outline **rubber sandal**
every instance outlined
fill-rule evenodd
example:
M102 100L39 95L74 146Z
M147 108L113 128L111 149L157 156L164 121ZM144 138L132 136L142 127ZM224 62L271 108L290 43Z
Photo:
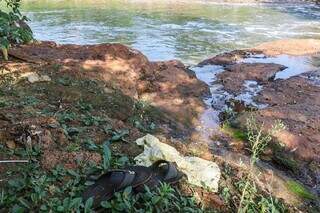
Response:
M149 167L152 172L152 176L146 183L142 185L138 185L135 189L136 192L144 192L145 190L145 186L146 186L151 190L159 186L161 182L170 184L172 185L178 182L185 174L177 170L177 168L174 163L163 160L159 160L155 162Z
M101 202L111 199L115 193L125 189L127 187L132 186L133 188L145 183L151 178L152 174L151 170L147 167L139 166L132 167L128 167L124 169L120 170L111 170L99 177L97 181L92 185L87 188L83 194L82 197L85 201L92 197L93 199L93 207L96 208L100 205Z
M157 174L157 178L160 179L161 182L164 182L170 184L174 184L181 180L184 175L185 177L185 174L179 171L176 166L175 163L169 162L165 160L159 160L155 162L154 162L150 168L152 170L153 174Z

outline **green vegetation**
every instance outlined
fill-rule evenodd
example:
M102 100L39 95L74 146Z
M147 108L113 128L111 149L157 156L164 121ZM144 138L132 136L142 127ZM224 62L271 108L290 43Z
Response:
M243 131L239 129L237 129L233 127L228 123L230 122L225 122L224 124L223 122L222 128L221 126L222 131L231 136L235 139L245 141L247 140L247 136L246 132Z
M85 188L93 183L94 179L111 167L115 169L134 164L133 157L140 151L133 141L132 131L135 120L139 120L144 130L150 129L150 124L156 122L150 115L152 110L150 106L132 100L116 90L112 93L103 93L104 86L97 81L73 77L66 74L51 75L52 82L30 84L22 80L18 80L11 76L0 75L0 79L12 78L12 81L0 81L0 106L6 120L13 120L18 124L20 119L25 122L32 120L31 124L25 125L19 125L12 129L13 134L17 134L17 137L0 133L0 159L26 159L30 163L12 164L0 164L0 209L6 212L92 212L92 201L82 201L81 195ZM132 189L128 188L123 192L117 193L113 199L102 203L102 207L111 212L201 212L206 211L191 197L182 195L178 189L163 184L156 190L138 194L131 193ZM50 130L50 144L46 147L36 135L31 136L31 141L25 140L17 141L19 137L34 131L31 126L39 128L41 132ZM102 159L98 161L90 161L80 156L98 156ZM40 120L49 118L55 121L41 124ZM117 121L128 119L128 123L120 122L121 126L117 126ZM14 146L8 146L7 142L15 139ZM53 157L47 157L50 152L54 152ZM55 162L55 155L59 162ZM48 68L48 72L54 71ZM9 123L8 128L13 127ZM66 138L58 138L62 135Z
M248 142L250 147L251 155L251 164L255 164L261 154L272 139L272 135L277 132L285 128L284 124L280 121L279 120L272 126L270 130L266 132L264 129L264 125L258 125L255 119L252 115L248 118L246 123L247 133Z
M284 124L279 121L266 133L264 131L264 126L258 124L253 116L252 116L247 119L246 125L247 131L247 139L249 144L251 155L250 162L250 166L249 170L248 175L237 183L237 187L241 193L241 197L240 202L238 208L238 213L253 212L285 212L285 206L275 198L272 197L271 193L266 197L259 193L255 183L258 174L254 173L254 167L256 163L259 159L260 154L262 153L268 144L272 139L272 135L276 132L284 128Z
M81 194L85 187L93 183L86 177L93 172L100 172L110 167L122 167L127 161L117 157L111 160L111 153L107 145L104 145L101 151L103 156L102 165L86 164L80 161L77 169L67 169L61 166L57 166L50 171L43 170L39 164L38 160L42 155L40 147L35 147L31 149L18 149L13 151L1 146L1 151L13 156L29 157L30 163L15 167L6 173L6 179L9 179L8 184L1 189L0 194L0 207L15 212L28 212L32 210L42 212L91 212L91 207L90 200L83 202ZM157 190L152 192L148 189L146 193L133 195L130 187L121 193L117 193L113 200L102 202L102 207L117 212L202 212L193 198L183 196L175 189L163 183Z
M29 19L22 15L19 9L21 2L20 0L0 0L0 4L4 3L6 5L5 8L7 10L0 10L0 47L2 51L5 60L8 60L8 49L12 43L24 43L28 42L32 40L32 32L28 26L24 23Z
M310 191L301 184L295 181L288 181L287 184L288 189L290 190L300 197L304 199L314 200L315 198L315 197Z

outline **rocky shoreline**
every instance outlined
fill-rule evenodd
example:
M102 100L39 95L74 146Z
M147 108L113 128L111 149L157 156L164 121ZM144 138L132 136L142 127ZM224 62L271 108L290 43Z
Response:
M201 62L198 66L208 66L210 70L210 65L221 66L223 71L217 74L218 83L222 84L225 91L229 93L233 94L232 98L239 96L245 89L245 81L253 81L258 83L251 86L256 88L259 84L262 88L254 95L253 100L258 103L264 105L264 107L252 110L253 106L247 105L240 98L233 107L237 114L236 118L233 122L235 128L245 129L246 119L253 115L259 124L264 124L265 131L268 131L277 120L283 121L286 127L286 129L274 135L273 143L263 157L266 161L276 165L280 169L288 170L292 176L310 187L319 195L320 189L319 174L320 164L319 151L320 135L320 118L318 115L320 108L319 66L312 67L312 70L304 70L300 67L300 74L294 75L290 75L282 79L275 79L277 73L291 68L282 64L270 63L270 58L276 59L277 57L285 55L291 55L292 60L298 60L299 56L308 56L315 64L318 59L317 55L320 51L320 44L318 40L294 40L282 40L263 44L253 49L233 51L229 53L224 53ZM257 59L259 63L254 62Z
M46 170L50 170L61 164L68 168L77 168L77 161L87 159L92 163L102 162L101 155L90 151L84 151L76 143L87 143L78 138L90 137L97 145L106 140L123 140L124 143L112 143L112 151L127 154L131 159L142 151L132 142L150 131L164 142L173 146L182 153L218 162L220 167L224 168L230 163L226 157L217 155L210 147L213 143L223 144L226 153L247 155L247 146L244 140L235 140L220 132L205 139L198 127L201 122L199 118L204 115L211 116L205 112L208 108L204 100L212 95L212 85L219 84L229 96L224 97L223 104L230 107L236 116L232 117L232 128L238 131L245 131L245 122L248 117L253 115L258 123L263 123L265 132L279 119L287 128L273 136L273 142L263 154L261 164L265 164L261 182L269 180L268 172L275 172L276 179L273 194L298 209L309 205L313 207L318 205L315 200L295 206L297 202L305 202L294 195L284 186L288 178L300 181L314 194L320 195L320 159L318 155L320 142L320 98L318 54L320 51L320 40L306 40L292 39L265 43L251 49L237 50L215 56L199 63L198 67L219 68L219 72L215 74L216 82L208 85L197 78L195 73L178 61L151 62L140 52L120 44L78 45L60 45L53 42L38 42L11 48L9 54L12 59L8 62L1 61L1 84L6 92L1 105L0 118L0 137L7 149L15 150L28 145L39 145L44 153L40 160L41 167ZM285 64L276 63L283 55L293 57L284 59L295 61L303 56L313 60L315 69L307 72L302 71L296 75L290 74L284 78L278 78L280 74L292 68ZM206 203L223 209L226 204L216 195L199 188L197 190ZM243 102L240 95L251 90L251 101L262 104L261 108ZM235 168L235 180L243 175L242 167ZM228 177L221 181L223 186L229 182ZM190 188L181 187L185 193L190 193ZM7 171L7 167L0 165L0 171ZM0 157L8 157L1 152Z

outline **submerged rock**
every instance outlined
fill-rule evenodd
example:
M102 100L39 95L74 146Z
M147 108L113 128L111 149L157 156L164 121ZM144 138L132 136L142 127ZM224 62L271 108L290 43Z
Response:
M180 171L184 172L187 176L189 183L201 187L206 187L214 192L218 192L218 184L220 177L220 170L217 164L213 162L205 160L201 158L197 157L189 157L181 155L175 148L167 144L160 142L158 138L157 138L149 134L145 136L136 140L137 145L144 147L144 152L136 157L135 160L139 165L150 166L154 162L158 160L165 160L176 163Z

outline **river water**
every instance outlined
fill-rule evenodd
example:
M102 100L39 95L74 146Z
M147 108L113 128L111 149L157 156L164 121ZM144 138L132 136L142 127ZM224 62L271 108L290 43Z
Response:
M117 42L126 44L141 51L152 60L180 59L187 64L194 64L212 55L234 49L250 47L262 42L283 38L320 38L320 7L304 4L299 5L285 4L272 5L254 4L218 4L211 1L198 0L162 0L158 1L142 0L30 0L24 0L23 11L31 20L30 24L38 40L51 40L62 43L92 44L106 42Z

